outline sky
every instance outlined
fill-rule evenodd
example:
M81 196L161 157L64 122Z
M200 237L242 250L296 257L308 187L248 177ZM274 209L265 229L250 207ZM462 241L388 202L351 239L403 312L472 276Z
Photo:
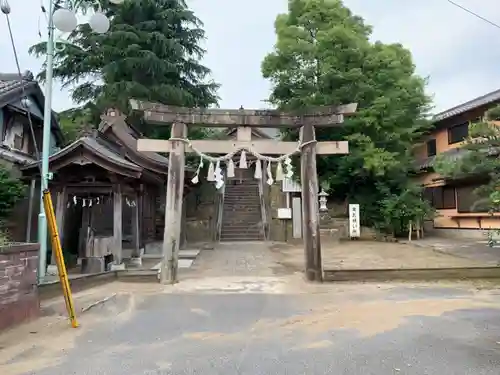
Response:
M388 43L399 42L411 51L419 74L429 78L428 93L434 96L435 113L500 88L500 30L454 6L445 0L344 0L345 4L355 13L363 17L367 23L374 27L373 39ZM212 70L212 78L222 86L219 92L222 108L265 108L270 86L261 76L260 65L264 56L272 50L275 42L274 23L277 14L286 12L287 0L187 0L189 6L204 23L207 38L203 46L208 50L203 62ZM27 53L29 46L40 41L39 31L46 35L46 20L40 10L40 4L48 0L8 0L12 9L10 17L21 66L21 70L30 70L38 74L42 62ZM17 71L4 17L0 19L0 50L2 54L0 72L13 73ZM484 16L494 22L500 23L498 0L455 0L460 4ZM69 92L62 90L56 83L53 96L53 108L57 111L73 107Z

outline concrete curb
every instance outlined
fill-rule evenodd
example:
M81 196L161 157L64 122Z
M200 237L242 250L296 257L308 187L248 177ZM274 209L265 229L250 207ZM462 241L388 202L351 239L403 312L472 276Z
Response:
M75 278L69 280L72 293L76 293L112 282L118 281L123 282L153 282L158 283L158 278L157 271L151 270L121 270L117 271L111 271L95 274L86 275ZM60 285L60 281L56 280L38 285L38 292L40 300L46 300L63 295L62 294L62 289Z
M333 270L324 270L324 282L351 282L380 281L384 282L389 281L425 281L452 280L494 279L500 279L500 267L456 267L452 268L417 268L395 269L355 269Z

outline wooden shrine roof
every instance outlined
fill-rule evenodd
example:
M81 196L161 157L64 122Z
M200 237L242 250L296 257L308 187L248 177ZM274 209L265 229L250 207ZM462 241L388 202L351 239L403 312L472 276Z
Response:
M75 164L84 165L90 163L98 165L107 170L115 172L129 177L140 178L143 171L142 167L129 161L112 147L106 140L102 139L98 136L85 136L78 139L53 155L49 159L49 169L54 172L63 167L69 164ZM39 162L35 162L21 168L24 175L35 174L39 173Z

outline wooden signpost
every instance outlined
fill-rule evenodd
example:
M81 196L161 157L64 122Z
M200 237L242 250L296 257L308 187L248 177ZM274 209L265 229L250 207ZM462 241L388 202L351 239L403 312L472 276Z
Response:
M251 140L250 133L251 127L290 128L301 128L301 168L303 233L305 256L305 272L307 280L321 282L323 278L319 225L318 180L316 168L316 155L348 154L348 141L315 142L315 127L333 127L342 124L344 115L352 115L356 110L358 104L352 104L315 108L305 113L287 113L274 110L248 110L200 109L177 107L131 100L131 109L141 112L145 121L152 124L166 126L171 125L171 140L138 139L138 151L147 152L164 152L170 154L167 187L164 240L163 249L164 259L162 263L161 278L162 283L177 283L178 260L184 177L185 152L191 152L190 147L206 154L227 154L243 148L267 155L286 155L297 149L297 142L288 142L273 140ZM185 139L188 125L211 127L238 127L237 140L193 140L185 143L179 139Z

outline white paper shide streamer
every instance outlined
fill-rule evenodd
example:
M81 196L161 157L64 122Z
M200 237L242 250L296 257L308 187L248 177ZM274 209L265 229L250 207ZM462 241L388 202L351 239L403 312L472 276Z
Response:
M217 189L221 189L225 183L225 179L235 177L236 162L232 159L239 156L237 167L243 169L254 168L254 178L259 179L265 178L266 183L272 185L275 181L282 182L285 178L289 179L294 175L291 156L301 151L302 145L299 143L296 150L292 153L274 158L257 153L251 149L245 148L236 150L224 156L214 157L203 153L199 151L186 139L175 139L186 142L193 151L201 157L195 173L191 180L194 185L200 182L200 174L206 162L208 164L208 168L206 180L210 182L214 182ZM249 161L247 155L250 154L255 158Z

